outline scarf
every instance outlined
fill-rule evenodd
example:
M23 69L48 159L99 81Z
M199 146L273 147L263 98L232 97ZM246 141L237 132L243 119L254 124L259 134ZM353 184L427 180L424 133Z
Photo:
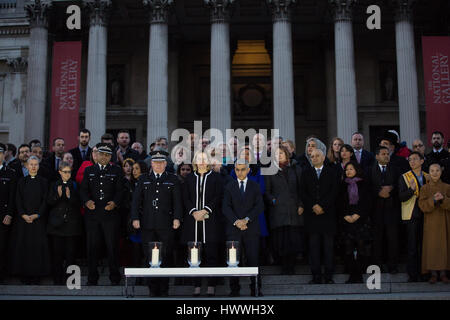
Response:
M349 197L349 204L351 205L355 205L358 203L359 199L358 188L357 183L358 181L362 181L362 179L357 177L349 178L347 177L344 181L348 184L347 189Z
M287 166L288 168L289 162L290 161L284 161L286 162L279 162L279 166L281 170L284 170Z

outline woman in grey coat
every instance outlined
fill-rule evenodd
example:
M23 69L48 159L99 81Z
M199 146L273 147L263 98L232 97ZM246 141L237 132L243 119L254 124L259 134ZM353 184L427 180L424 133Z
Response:
M290 157L288 151L285 147L281 146L274 152L280 168L276 174L265 176L265 182L266 190L265 195L266 199L269 204L269 216L272 239L272 245L275 252L281 260L282 270L282 274L294 274L295 260L302 247L302 234L303 218L301 215L303 212L303 206L300 196L300 191L301 167L297 164L295 160L289 161Z

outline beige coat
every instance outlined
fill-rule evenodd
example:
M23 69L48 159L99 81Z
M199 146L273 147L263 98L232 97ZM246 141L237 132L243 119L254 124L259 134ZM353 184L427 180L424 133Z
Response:
M439 180L437 183L430 181L420 189L419 206L424 214L423 246L422 259L422 273L427 273L431 270L450 270L450 185L446 184ZM433 197L436 192L441 192L444 196L442 202L435 204Z

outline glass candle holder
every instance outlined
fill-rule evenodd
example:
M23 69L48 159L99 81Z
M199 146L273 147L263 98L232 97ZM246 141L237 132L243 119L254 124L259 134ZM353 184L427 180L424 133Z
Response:
M149 263L151 268L159 268L162 262L162 247L163 243L161 242L150 242L149 245L149 258L150 256Z
M228 267L238 267L239 261L240 251L239 242L237 241L227 241L226 244L227 261Z
M187 254L188 259L188 263L190 267L199 267L199 266L201 262L201 255L202 243L200 242L193 242L193 241L187 243L188 255Z

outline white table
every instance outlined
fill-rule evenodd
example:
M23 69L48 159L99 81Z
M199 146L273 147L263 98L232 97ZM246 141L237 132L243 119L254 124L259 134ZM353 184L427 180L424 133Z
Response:
M127 298L134 295L134 284L131 295L128 294L128 278L149 277L233 277L235 276L240 277L244 276L255 277L255 292L258 297L258 267L203 267L198 268L124 268L125 282L125 294Z

